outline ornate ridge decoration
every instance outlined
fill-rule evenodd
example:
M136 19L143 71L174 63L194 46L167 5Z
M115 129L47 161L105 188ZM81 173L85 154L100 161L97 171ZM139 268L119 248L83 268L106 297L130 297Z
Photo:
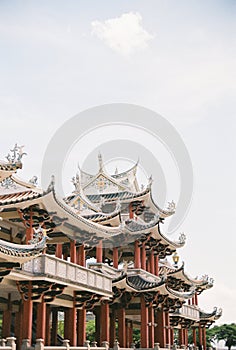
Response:
M8 160L9 164L14 164L21 163L22 158L25 154L26 155L28 154L24 152L23 151L24 146L18 146L18 144L16 143L13 149L12 148L8 154L7 153L6 159Z
M1 181L1 187L4 187L6 189L12 188L16 188L16 186L12 178L10 176L6 178Z

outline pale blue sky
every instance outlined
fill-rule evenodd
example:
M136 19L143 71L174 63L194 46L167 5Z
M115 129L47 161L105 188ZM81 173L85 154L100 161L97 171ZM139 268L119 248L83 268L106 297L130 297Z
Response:
M47 145L57 128L74 115L86 108L106 103L119 102L134 103L154 110L171 122L181 135L189 151L194 166L195 187L194 198L190 212L182 227L188 238L186 247L180 252L189 273L194 276L207 273L215 279L215 287L202 295L202 305L209 310L215 305L223 307L224 313L221 322L235 322L236 308L235 253L236 242L235 227L236 168L234 159L236 126L235 115L236 47L235 43L236 1L158 1L96 1L14 1L0 0L0 78L1 159L15 142L26 145L27 156L21 176L27 179L35 174L40 175L42 159ZM119 30L114 25L118 18ZM97 147L95 143L88 147Z

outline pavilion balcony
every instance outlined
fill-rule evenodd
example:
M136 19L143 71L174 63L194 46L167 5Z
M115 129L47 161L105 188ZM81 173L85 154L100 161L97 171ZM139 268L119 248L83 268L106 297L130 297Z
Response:
M82 266L63 260L50 255L43 254L23 264L21 270L21 280L23 276L27 279L40 279L47 280L65 285L76 290L92 291L108 297L112 297L112 278L97 271L92 270Z
M197 321L201 320L200 319L200 314L199 307L194 305L184 305L174 313L173 314L173 315L178 316L180 316L184 318L191 319Z

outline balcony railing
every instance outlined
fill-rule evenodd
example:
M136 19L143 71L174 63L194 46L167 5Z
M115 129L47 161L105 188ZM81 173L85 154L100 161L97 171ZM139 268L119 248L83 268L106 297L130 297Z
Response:
M185 318L189 318L198 321L200 318L200 314L198 306L190 305L183 305L179 310L174 313L176 316L176 314L181 316Z
M78 265L49 255L44 254L22 264L22 272L33 275L33 279L39 279L40 276L46 278L54 280L58 283L62 283L68 284L78 290L80 286L85 290L89 290L98 291L105 295L110 296L112 295L112 277L103 274L93 270Z

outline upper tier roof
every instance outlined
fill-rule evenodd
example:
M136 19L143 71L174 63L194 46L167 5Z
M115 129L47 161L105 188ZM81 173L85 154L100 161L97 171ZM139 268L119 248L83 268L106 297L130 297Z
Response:
M99 154L98 157L99 165L99 169L97 174L90 174L86 172L79 168L81 185L83 189L88 193L90 192L90 188L94 192L97 188L97 186L103 186L108 191L114 191L114 187L117 190L128 190L134 192L139 191L138 183L136 177L138 162L132 167L128 170L121 173L116 172L115 174L111 175L107 172L103 162L101 154Z
M185 271L184 267L184 263L179 267L177 267L177 268L172 265L165 262L160 262L159 267L159 274L162 275L167 275L168 277L168 285L177 287L181 289L188 290L194 286L196 290L196 291L199 295L202 291L210 288L213 287L213 279L208 277L207 275L204 275L200 278L193 278L188 275Z

